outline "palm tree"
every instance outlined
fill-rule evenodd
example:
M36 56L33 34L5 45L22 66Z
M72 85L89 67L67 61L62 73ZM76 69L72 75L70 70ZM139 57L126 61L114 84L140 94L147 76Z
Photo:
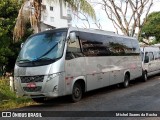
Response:
M41 15L41 0L32 0L33 2L34 14L30 14L28 11L24 11L23 9L26 4L28 4L29 1L25 1L22 5L18 15L16 24L14 30L14 40L18 40L19 39L24 35L25 27L26 24L29 19L32 27L33 28L37 27L37 31L35 31L35 29L34 30L34 32L39 32L41 31L40 25ZM77 11L81 10L81 11L89 16L93 19L95 20L96 18L95 12L93 8L87 0L51 0L49 1L53 1L55 2L59 1L59 3L62 2L66 5L67 2L70 6L71 6L72 10ZM31 0L30 1L31 3Z

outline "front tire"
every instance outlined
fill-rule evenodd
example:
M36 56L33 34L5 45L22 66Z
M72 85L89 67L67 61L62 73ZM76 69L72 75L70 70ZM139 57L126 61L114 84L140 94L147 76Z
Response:
M147 73L145 70L142 75L142 81L145 82L146 82L148 78Z
M82 88L80 84L79 83L75 83L73 87L72 94L71 96L72 102L77 102L81 100L82 96Z
M124 78L124 82L122 83L122 87L125 88L127 88L129 85L130 78L128 74L125 74Z

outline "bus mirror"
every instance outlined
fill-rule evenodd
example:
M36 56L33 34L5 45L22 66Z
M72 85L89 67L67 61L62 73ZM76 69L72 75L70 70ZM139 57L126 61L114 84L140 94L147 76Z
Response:
M147 56L145 56L144 63L148 63L149 61L149 57Z
M73 32L69 34L70 42L72 43L76 41L76 36L75 32Z
M21 49L23 47L24 43L21 43Z

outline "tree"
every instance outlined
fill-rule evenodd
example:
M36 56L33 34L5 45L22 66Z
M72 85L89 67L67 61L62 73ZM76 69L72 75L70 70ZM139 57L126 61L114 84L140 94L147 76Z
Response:
M142 37L146 38L147 39L150 37L155 37L156 39L156 41L160 41L160 12L153 12L149 14L145 23L144 22L144 26L142 27L142 31L141 34L142 32Z
M81 11L85 13L94 19L96 19L95 12L94 10L87 0L49 0L52 1L56 1L63 2L64 4L68 3L71 6L72 10L77 11L81 10ZM15 37L14 38L18 40L20 38L24 35L24 29L25 29L24 25L26 22L24 21L28 21L24 18L29 15L23 15L23 8L26 2L27 4L27 2L26 0L23 5L22 5L20 10L19 13L16 25L15 24L14 35ZM41 0L33 0L34 14L31 15L30 20L32 26L36 26L38 31L36 32L40 32L41 30L40 26L41 12Z
M94 24L94 28L101 30L102 28L101 24L100 23L100 19L95 19L97 20L91 19L90 18L90 17L84 13L80 11L77 11L72 13L74 16L75 17L74 20L78 20L75 22L81 21L82 23L82 25L77 25L76 23L76 27L81 27L85 29L88 28L89 29L93 27Z
M17 2L19 1L17 0L1 0L0 3L0 69L4 68L3 67L8 65L9 61L8 57L13 56L14 56L14 52L11 48L12 44L12 40L13 30L15 24L15 20L18 13L19 5Z
M9 71L13 70L16 58L19 52L20 48L20 46L21 42L14 44L13 41L13 31L16 21L16 20L21 3L17 2L20 0L1 0L0 3L0 71L2 71L5 65L6 70ZM29 32L32 30L28 29L26 30L28 30L27 34L31 34ZM22 37L21 41L23 39ZM26 37L25 35L24 37Z
M136 28L138 28L137 36L139 37L139 35L141 31L142 27L146 20L146 18L148 14L153 3L153 0L102 0L102 2L98 4L101 4L107 16L112 22L117 32L117 34L120 29L122 33L128 36L134 36Z

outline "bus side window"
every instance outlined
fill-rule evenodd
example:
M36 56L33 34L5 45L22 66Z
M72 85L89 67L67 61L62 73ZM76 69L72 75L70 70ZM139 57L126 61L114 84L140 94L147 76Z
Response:
M98 43L92 39L95 37L93 35L95 34L83 32L80 32L80 40L82 48L82 51L85 56L97 56L98 52L96 45Z
M131 40L131 41L133 48L133 53L135 54L139 54L140 51L138 42L134 40Z
M125 55L125 48L124 50L125 47L123 43L123 39L119 37L115 37L116 44L115 42L114 47L114 48L116 55L121 56L121 55Z
M149 56L147 51L145 54L144 61L144 63L148 63L149 61Z
M97 33L96 34L83 32L80 32L80 38L83 54L86 56L109 56L113 53L112 49L113 50L110 46L110 44L114 43L112 37L105 35L101 35Z
M73 59L77 57L81 57L82 55L81 51L78 37L75 38L77 39L73 42L70 41L70 39L67 43L67 47L66 56L66 60L68 60Z

